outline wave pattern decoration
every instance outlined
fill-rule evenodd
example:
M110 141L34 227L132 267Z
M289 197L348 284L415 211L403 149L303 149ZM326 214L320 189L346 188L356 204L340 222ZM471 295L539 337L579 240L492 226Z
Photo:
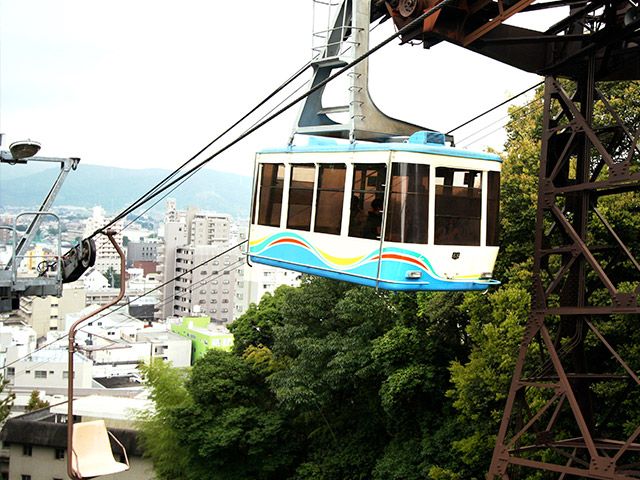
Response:
M250 243L250 254L275 260L283 261L320 269L330 270L348 274L373 278L378 277L378 263L380 259L380 250L376 249L367 254L353 257L339 257L328 253L313 245L300 235L284 232L261 238ZM395 278L404 280L407 268L420 270L431 278L443 279L434 270L433 266L425 256L410 250L394 247L385 247L382 252L382 277Z

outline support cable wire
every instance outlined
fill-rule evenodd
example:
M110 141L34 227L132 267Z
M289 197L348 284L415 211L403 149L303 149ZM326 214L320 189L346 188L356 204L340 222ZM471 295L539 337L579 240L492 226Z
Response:
M115 312L137 300L138 300L154 292L189 273L191 273L196 269L218 258L247 243L248 239L241 242L210 258L183 272L169 280L123 304L110 311L109 313ZM27 358L31 355L48 347L68 337L68 332L57 339L42 346L37 348L33 351L3 366L5 369ZM108 315L104 314L91 322Z
M185 289L185 293L186 292L192 293L194 289L200 287L206 282L210 280L215 280L226 274L224 272L231 272L237 270L242 264L243 266L246 260L242 259L241 260L234 262L230 265L228 269L223 271L223 273L219 273L219 271L210 274L195 282L191 282L189 287ZM175 299L170 297L154 305L154 307L162 307L168 304Z
M154 187L150 192L135 202L105 226L91 234L88 238L92 238L106 229L114 223L129 214L140 206L154 198L224 152L292 107L302 100L306 98L349 70L403 34L421 23L425 19L454 2L454 0L446 0L431 8L384 40L346 65L304 94L298 97L276 112L243 133L211 155L202 160L196 165L183 173L176 179L166 182L162 182L163 186ZM169 176L174 177L177 170Z
M477 120L498 108L512 101L542 84L540 81L539 83L530 87L516 95L467 121L446 133L448 134ZM150 206L125 225L122 230L126 229L154 207L200 170L200 167L174 186L167 192ZM252 125L254 126L264 119L306 85L310 82L308 81L300 86L285 99L279 103ZM509 118L509 116L506 116L482 128L462 139L464 141L470 138L502 120ZM514 113L518 113L537 101L539 99L535 99L531 101L515 110ZM510 121L500 127L501 129L513 122ZM478 141L486 137L486 135L470 143L470 144ZM374 28L378 27L380 24L379 22ZM495 131L491 131L488 135Z
M194 287L199 283L206 280L214 280L225 275L225 272L231 272L236 270L246 263L243 261L234 262L228 270L223 271L223 273L211 274L197 282L190 289ZM101 315L93 320L86 326L77 330L82 331L96 321L113 313L143 297L145 295L141 295L132 299ZM49 343L38 348L29 354L24 356L6 365L5 368L22 360L39 351L43 350L68 337L68 334L66 334ZM14 373L14 375L25 373L27 369L32 370L49 363L48 361L44 361L37 364L28 366L23 370ZM110 341L116 344L121 343L106 337L102 337L93 333L91 335ZM160 303L160 306L163 306L169 302L166 300ZM131 320L124 320L122 325ZM177 277L170 281L173 281L179 277ZM212 258L207 261L213 260Z
M476 116L452 129L445 133L448 135L461 128L473 122L510 102L530 91L540 86L545 82L542 81L524 90L508 99Z
M535 103L541 102L542 98L536 98L514 110L511 114L504 116L497 120L483 127L468 135L460 140L460 148L465 148L484 139L494 133L512 124L517 119L512 119L505 122L508 119L513 115L515 115L528 108ZM491 127L497 125L498 126L481 136L470 141L467 141L476 135L481 133ZM541 104L533 107L532 113L540 110L543 105Z
M202 168L204 166L201 166L185 177L181 180L163 195L143 211L125 225L123 227L120 231L121 232L133 224L144 215L152 209L159 203L173 192ZM284 103L296 93L304 87L309 84L309 80L301 85L293 92L267 113L262 116L259 120L253 123L254 126L277 108ZM106 239L101 246L107 244ZM251 111L254 112L255 108ZM237 122L236 124L233 126L237 126ZM212 141L209 145L213 143Z
M158 194L157 190L173 178L181 170L193 161L205 151L254 113L261 107L290 84L311 66L311 61L307 63L263 99L259 103L212 140L195 154L168 175L135 201L132 205L128 207L115 217L108 224L92 233L88 238L89 240L121 219L124 218L140 206L153 198Z

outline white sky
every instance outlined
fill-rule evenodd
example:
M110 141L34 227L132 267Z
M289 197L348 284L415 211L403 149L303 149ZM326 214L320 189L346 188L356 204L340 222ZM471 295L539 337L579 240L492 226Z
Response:
M43 143L40 155L81 157L83 163L138 168L175 168L201 148L309 60L311 56L312 0L299 0L224 2L205 0L0 0L0 132L5 133L4 150L13 141L29 138ZM538 77L444 43L429 50L393 42L370 58L371 92L376 104L389 115L444 132L539 81ZM255 150L287 144L297 107L291 112L211 162L214 168L249 175ZM458 144L477 150L500 148L504 138L500 131L472 145L460 140L506 114L506 109L457 133ZM372 45L394 32L391 20L374 31Z

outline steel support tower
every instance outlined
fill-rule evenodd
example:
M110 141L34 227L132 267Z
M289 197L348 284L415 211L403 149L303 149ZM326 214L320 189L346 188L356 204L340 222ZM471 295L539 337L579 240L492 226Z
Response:
M607 100L603 83L640 79L640 9L635 1L579 0L538 1L530 0L461 0L444 7L401 38L406 42L422 41L426 49L442 41L448 41L513 66L545 77L543 116L533 277L532 314L527 320L487 479L521 479L538 472L541 478L565 480L578 478L613 479L640 478L640 418L632 412L640 397L639 358L633 350L616 348L616 344L624 345L624 336L638 329L640 285L640 233L616 218L616 205L637 203L640 216L640 120L620 111ZM380 16L383 8L400 29L440 0L391 0L375 3ZM506 24L509 17L530 11L560 8L565 16L542 32ZM612 412L604 409L606 403L618 416L629 413L623 425L608 421Z

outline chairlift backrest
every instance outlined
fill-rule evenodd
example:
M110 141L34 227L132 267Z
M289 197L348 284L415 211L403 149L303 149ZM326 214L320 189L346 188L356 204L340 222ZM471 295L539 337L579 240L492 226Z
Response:
M109 438L110 433L107 430L104 420L95 420L97 421L81 422L73 425L73 444L72 461L73 469L78 478L88 478L118 473L129 469L129 464L126 452L124 448L120 442L112 436L122 449L126 464L116 461L113 455Z

